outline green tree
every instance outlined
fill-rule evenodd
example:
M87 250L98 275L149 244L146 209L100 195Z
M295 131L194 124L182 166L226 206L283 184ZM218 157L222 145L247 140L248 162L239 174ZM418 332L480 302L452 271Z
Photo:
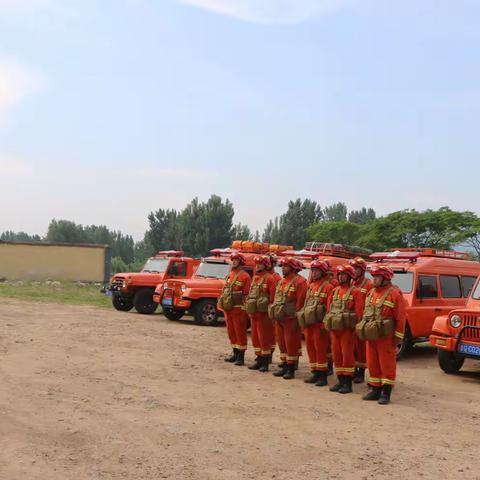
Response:
M348 215L348 221L353 223L360 224L365 224L371 221L376 219L376 214L375 210L371 208L367 209L364 206L362 209L350 211Z
M87 243L87 238L82 225L78 225L74 222L66 220L58 220L54 219L49 223L46 240L50 242L71 243Z
M175 249L179 238L180 229L179 220L179 215L177 211L168 209L166 210L160 209L155 212L151 212L148 217L148 220L150 228L145 235L146 240L152 247L155 251Z
M126 263L124 262L122 258L118 256L114 256L111 262L111 266L112 274L129 271L129 269Z
M4 231L0 236L1 241L24 242L39 242L43 239L38 235L31 235L25 232Z
M237 223L232 229L232 233L231 238L234 240L251 240L254 238L248 226L240 223Z
M355 223L344 221L335 221L333 222L322 222L312 226L307 229L307 232L311 240L321 242L329 242L347 245L354 245L356 244L362 230L362 226Z
M323 213L323 217L324 221L331 222L341 222L347 220L347 205L341 202L337 203L332 205L324 208Z

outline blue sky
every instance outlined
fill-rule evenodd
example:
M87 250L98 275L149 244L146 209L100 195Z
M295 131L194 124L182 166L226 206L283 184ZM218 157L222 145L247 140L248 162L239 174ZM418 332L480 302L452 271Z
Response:
M289 199L310 197L325 205L344 200L350 208L373 207L381 214L404 208L435 208L446 205L456 209L479 211L478 199L480 144L478 131L480 108L480 2L473 0L446 1L317 0L0 0L0 201L3 206L0 231L11 229L43 234L51 217L66 218L85 224L105 224L140 238L147 226L146 215L156 208L182 208L194 195L206 200L212 192L231 199L236 209L236 220L261 230L269 218L284 212Z

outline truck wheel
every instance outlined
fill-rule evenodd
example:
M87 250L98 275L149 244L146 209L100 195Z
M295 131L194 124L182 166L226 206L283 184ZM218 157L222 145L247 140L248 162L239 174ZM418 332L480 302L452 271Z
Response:
M170 320L173 321L179 320L184 316L185 312L184 310L176 310L169 308L167 308L163 307L162 310L165 317Z
M193 310L193 315L195 323L200 324L211 326L217 325L218 321L218 312L216 306L216 300L206 299L197 302Z
M413 346L413 340L409 325L407 322L405 329L404 337L402 341L399 342L396 349L397 353L396 357L398 361L399 360L400 360L410 351Z
M150 289L142 289L137 291L135 295L133 300L133 304L138 313L145 314L152 314L157 310L158 305L153 299L153 295L154 291Z
M448 374L452 374L456 373L460 370L463 365L464 361L464 357L457 356L452 352L438 348L438 362L440 367L444 372Z
M115 309L119 311L126 311L124 312L130 311L133 307L133 302L129 299L121 296L113 295L112 298L112 304Z

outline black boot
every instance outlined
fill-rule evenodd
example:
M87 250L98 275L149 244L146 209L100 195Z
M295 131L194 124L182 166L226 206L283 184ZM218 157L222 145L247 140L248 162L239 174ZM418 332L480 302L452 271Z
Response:
M385 384L382 389L380 397L378 401L378 403L382 405L386 405L390 403L390 399L392 390L392 385Z
M354 380L353 378L353 383L358 384L364 383L365 379L365 368L361 367L360 367L356 369L356 374Z
M311 371L311 376L307 377L304 381L304 383L313 384L317 382L319 378L319 374L322 372L314 371L312 373Z
M330 361L328 363L328 370L327 375L329 376L333 375L333 363L334 362Z
M327 374L327 372L326 371L317 372L319 373L318 379L315 384L315 386L323 387L328 385Z
M269 366L270 360L269 362L269 357L260 357L261 364L259 370L259 372L268 372L269 370Z
M370 388L368 392L362 397L362 400L371 401L376 401L380 399L382 389L381 388L381 387L374 386L370 386Z
M251 370L259 370L261 366L261 357L257 356L254 362L251 366L247 367Z
M337 383L331 387L330 388L329 390L332 392L338 392L343 385L344 379L343 381L344 377L343 375L338 375L337 378Z
M283 363L278 365L278 370L276 370L273 374L274 376L279 377L283 377L287 370L287 364L285 363Z
M293 364L289 364L288 363L286 372L283 376L283 378L288 380L291 379L295 378L295 365Z
M245 351L243 350L238 350L237 357L235 362L234 365L241 366L245 365L244 364Z
M352 393L352 385L353 377L348 375L349 376L344 376L343 383L343 384L339 390L337 392L343 394Z
M235 348L233 348L233 352L231 356L225 357L224 360L226 362L233 363L236 361L238 353L238 350Z

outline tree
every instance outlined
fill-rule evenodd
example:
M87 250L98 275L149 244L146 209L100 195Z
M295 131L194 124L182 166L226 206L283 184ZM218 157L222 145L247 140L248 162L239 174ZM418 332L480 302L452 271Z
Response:
M231 238L234 240L252 240L253 236L248 226L240 223L237 223L232 229L232 233ZM258 231L256 233L258 236Z
M367 223L362 230L359 240L359 245L376 250L380 250L398 247L429 247L443 249L450 249L471 237L474 226L479 218L472 212L460 212L454 211L447 207L443 207L437 210L428 210L421 212L414 210L406 210L395 212Z
M475 251L476 258L477 257L480 261L480 220L477 220L479 221L473 223L470 234L465 243Z
M322 222L312 226L307 229L307 233L313 241L338 243L348 245L355 245L362 229L362 226L355 223L344 221L338 221L336 222Z
M127 265L123 260L122 258L118 256L114 256L111 261L111 268L112 274L116 274L121 272L125 272L129 270L128 266Z
M31 235L24 232L4 231L0 236L1 241L24 242L40 242L42 238L38 235Z
M367 209L364 207L360 210L356 210L350 211L348 217L348 221L353 223L360 224L365 224L371 221L376 219L376 211L371 208Z
M175 249L177 245L179 234L178 212L174 210L169 210L160 209L155 212L151 212L148 217L148 220L150 228L145 235L147 242L152 246L155 251Z
M71 243L86 243L86 236L83 227L71 221L65 220L58 220L54 219L49 223L46 240L50 242Z
M323 211L323 217L324 221L331 222L341 222L347 220L347 207L344 203L340 202L327 207Z

